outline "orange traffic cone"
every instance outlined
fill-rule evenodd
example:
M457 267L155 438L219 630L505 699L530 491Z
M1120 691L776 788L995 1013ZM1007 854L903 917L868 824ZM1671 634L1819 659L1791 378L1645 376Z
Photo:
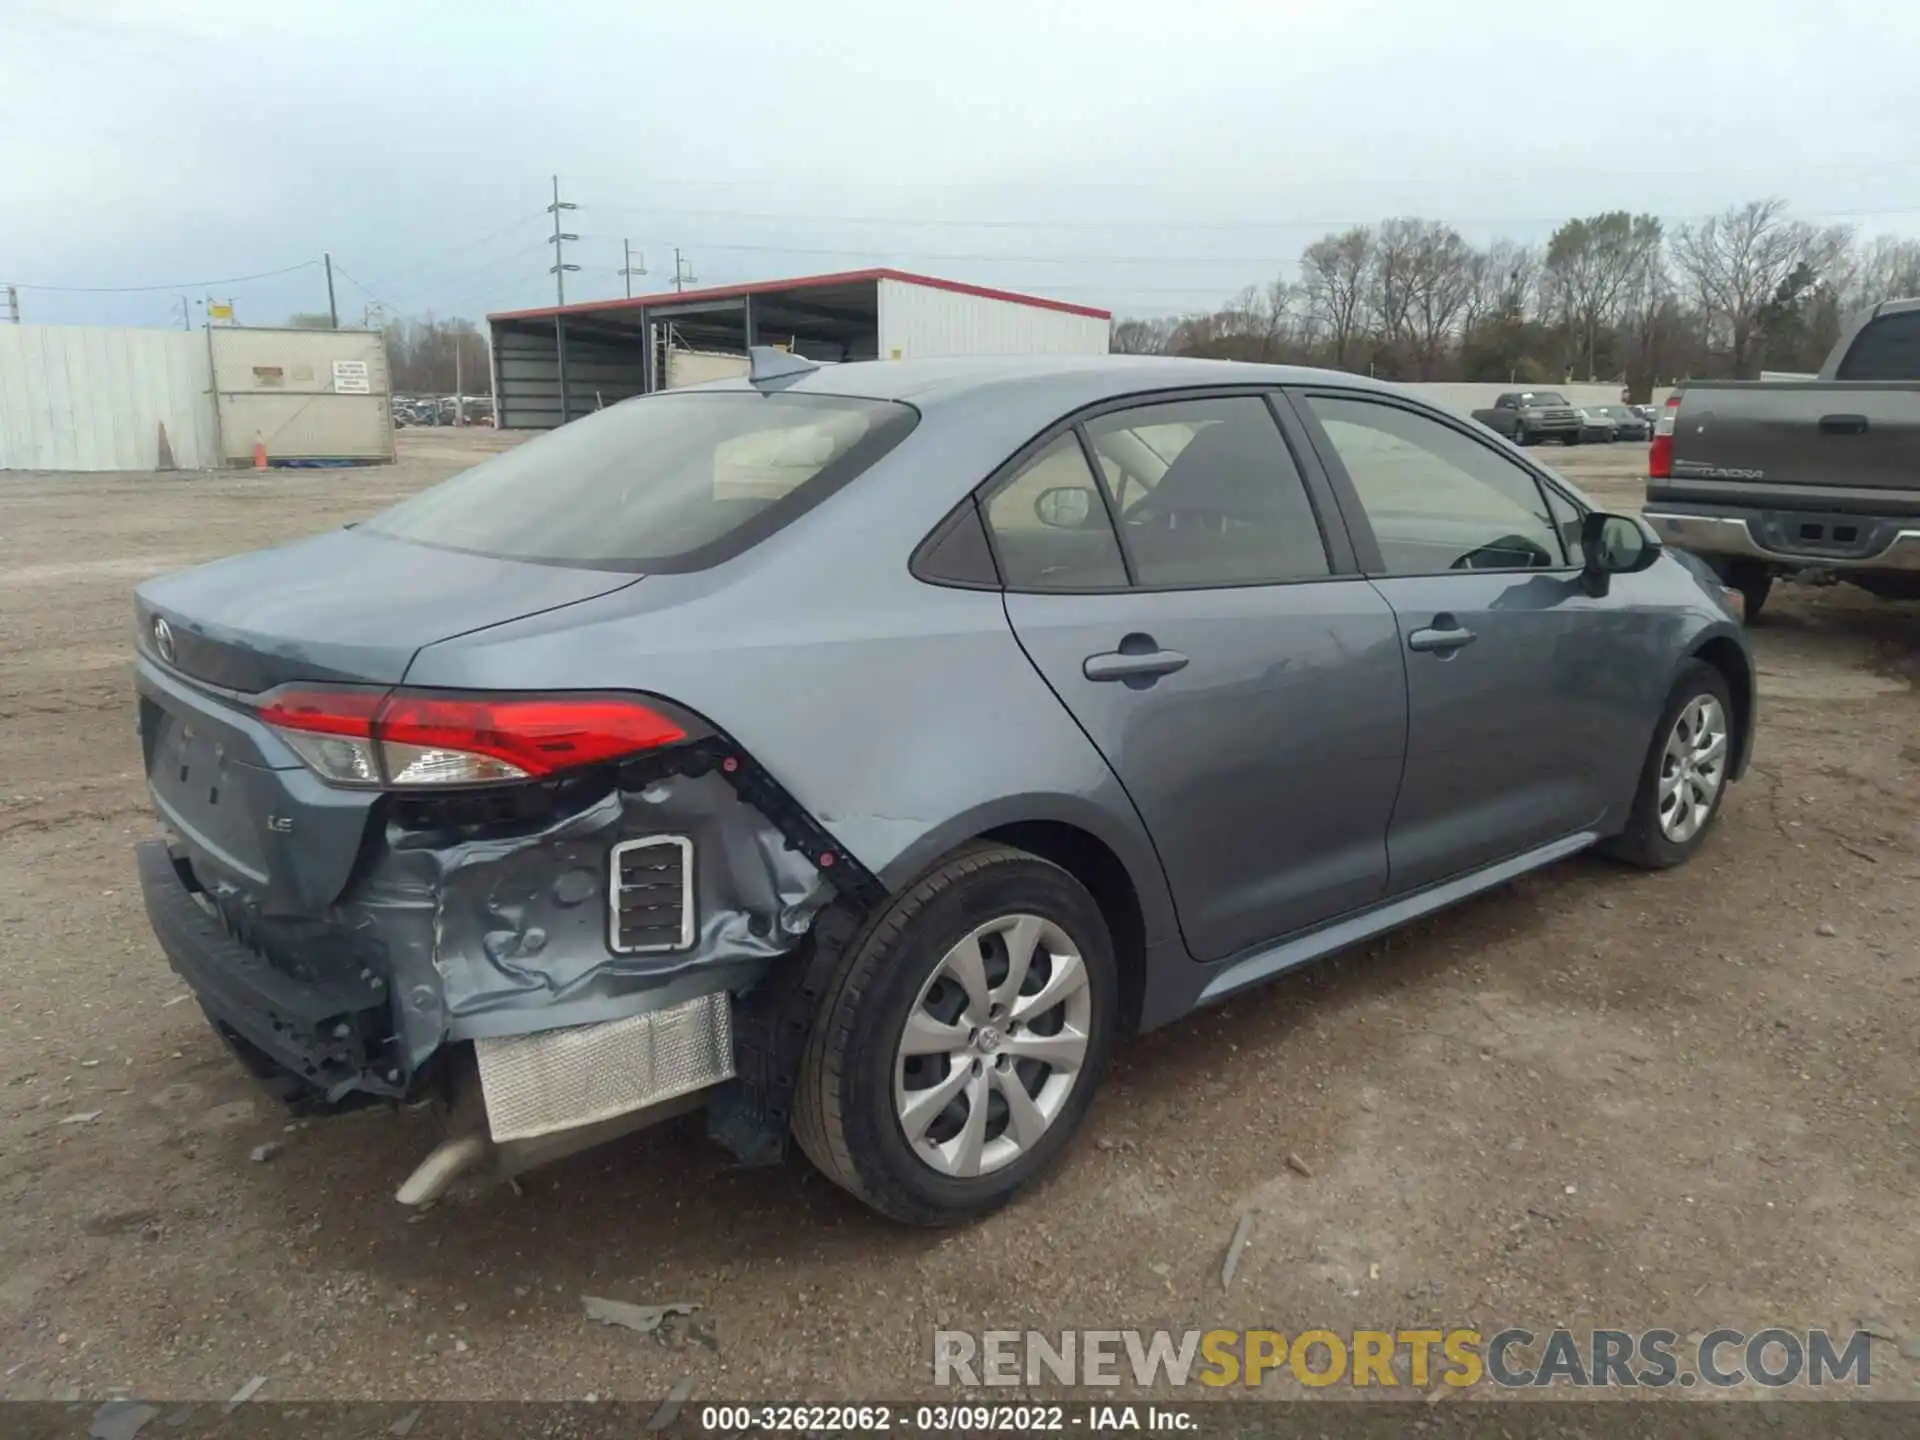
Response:
M261 437L257 432L253 448L253 468L260 472L268 469L268 459L265 445Z

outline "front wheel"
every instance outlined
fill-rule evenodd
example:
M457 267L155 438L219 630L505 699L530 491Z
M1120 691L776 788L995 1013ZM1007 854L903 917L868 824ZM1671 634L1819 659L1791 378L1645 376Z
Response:
M1517 426L1511 437L1514 444L1520 447L1525 447L1531 443L1531 436L1524 426Z
M827 1176L888 1217L928 1226L963 1222L999 1208L1046 1170L1066 1147L1091 1101L1118 1026L1119 990L1111 939L1098 905L1074 877L1059 866L1008 846L980 845L957 852L893 901L852 946L821 1003L803 1062L794 1128L803 1151Z
M1727 681L1719 670L1703 661L1690 660L1681 671L1663 711L1642 770L1627 828L1606 846L1613 856L1644 869L1665 869L1681 864L1700 848L1724 798L1732 757L1734 712Z

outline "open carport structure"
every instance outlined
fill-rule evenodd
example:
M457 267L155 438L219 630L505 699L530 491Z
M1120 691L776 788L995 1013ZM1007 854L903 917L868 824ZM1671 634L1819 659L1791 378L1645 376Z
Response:
M490 316L497 423L504 428L551 428L630 396L743 370L748 346L782 344L809 358L829 362L961 355L1106 353L1110 311L889 269L856 271L501 313Z

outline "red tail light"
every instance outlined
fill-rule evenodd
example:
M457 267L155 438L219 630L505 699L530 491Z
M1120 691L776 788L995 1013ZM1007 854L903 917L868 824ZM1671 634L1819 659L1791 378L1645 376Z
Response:
M368 786L472 785L537 778L678 743L688 737L681 726L635 698L605 695L528 697L335 689L288 688L271 694L258 712L322 778L338 784Z
M1681 392L1676 390L1667 400L1656 423L1650 446L1648 472L1651 479L1670 479L1672 474L1673 442L1677 414L1681 401Z

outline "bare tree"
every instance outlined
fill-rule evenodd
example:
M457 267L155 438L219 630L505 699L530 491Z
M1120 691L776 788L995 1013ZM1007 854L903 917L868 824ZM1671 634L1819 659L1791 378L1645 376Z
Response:
M1849 239L1844 229L1823 231L1808 223L1789 218L1784 200L1773 198L1745 203L1693 226L1681 226L1674 239L1674 260L1705 325L1707 342L1725 350L1735 376L1747 376L1754 359L1763 315L1799 267L1805 266L1816 280L1845 250Z
M1463 328L1470 331L1490 322L1524 320L1539 288L1540 254L1534 247L1503 238L1495 240L1485 251L1473 253L1470 263L1470 290L1463 307Z
M1415 268L1423 221L1407 218L1385 220L1375 237L1367 279L1364 308L1379 344L1396 360L1404 352L1413 297Z
M1549 240L1543 270L1556 310L1584 351L1588 378L1593 378L1601 326L1615 315L1623 292L1647 248L1659 244L1660 224L1651 216L1634 217L1624 210L1566 221Z
M1409 340L1419 378L1436 379L1445 353L1450 349L1474 288L1473 253L1459 233L1442 222L1420 221L1412 244L1407 321Z
M1337 234L1328 235L1308 246L1299 262L1309 315L1328 347L1332 364L1337 368L1347 368L1359 329L1373 246L1372 229L1362 226Z
M1860 252L1844 291L1849 309L1861 309L1890 299L1920 297L1920 240L1881 235Z
M1110 352L1118 354L1169 354L1170 345L1177 322L1170 318L1130 318L1115 321L1110 336Z

